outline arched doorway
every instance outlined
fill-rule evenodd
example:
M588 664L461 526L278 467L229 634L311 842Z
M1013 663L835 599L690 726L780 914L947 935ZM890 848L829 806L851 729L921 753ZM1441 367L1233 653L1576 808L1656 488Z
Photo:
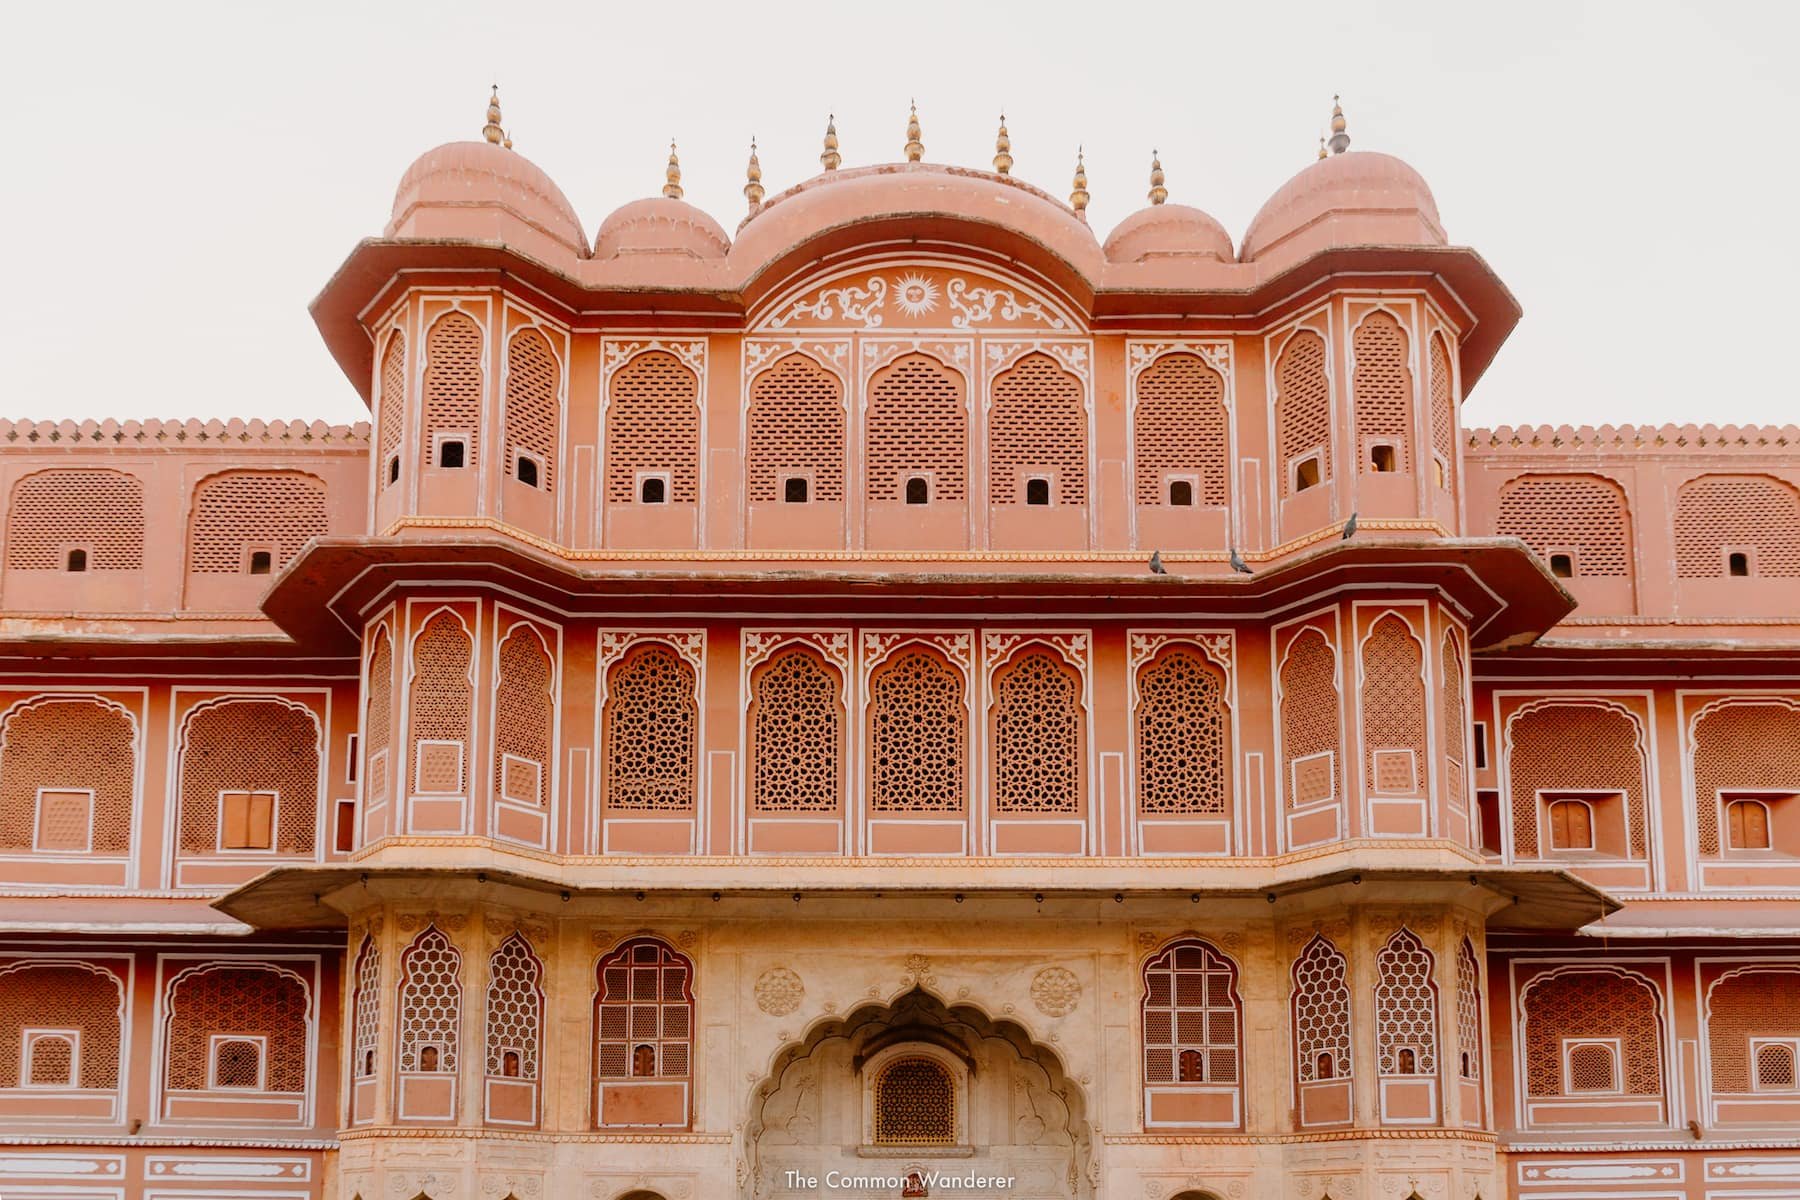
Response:
M1011 1183L988 1185L987 1191L1017 1200L1093 1200L1087 1169L1094 1151L1082 1089L1064 1073L1059 1057L1014 1021L995 1020L967 1005L949 1005L917 988L890 1004L872 1003L815 1027L802 1041L783 1050L752 1098L744 1135L748 1174L739 1196L753 1200L802 1189L854 1199L920 1194L909 1175L942 1181L926 1195L962 1195L957 1183L972 1175L1011 1178Z

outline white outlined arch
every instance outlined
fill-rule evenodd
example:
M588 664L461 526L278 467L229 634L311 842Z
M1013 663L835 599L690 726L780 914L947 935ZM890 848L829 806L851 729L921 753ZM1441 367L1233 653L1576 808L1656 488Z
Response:
M324 721L317 709L286 696L270 693L231 693L193 704L181 714L174 745L174 828L171 844L175 858L209 856L200 852L184 852L181 848L182 803L186 795L189 742L193 720L203 712L235 706L269 704L304 715L310 722L313 733L315 800L313 819L313 852L308 857L321 862L325 851L325 814L328 810L328 750L326 745ZM280 855L280 806L277 802L271 834L271 854Z
M1575 694L1540 696L1507 711L1500 730L1497 779L1503 805L1502 838L1504 861L1511 862L1515 859L1514 834L1515 821L1512 770L1515 741L1514 726L1524 716L1561 707L1594 707L1623 716L1631 725L1633 750L1636 756L1638 793L1635 801L1627 794L1627 860L1649 863L1652 882L1660 878L1660 868L1656 860L1661 839L1657 819L1659 806L1652 766L1654 762L1646 720L1630 706L1617 699L1601 696ZM1645 845L1642 859L1630 855L1631 821L1641 821ZM1571 785L1569 791L1593 790ZM1540 844L1538 857L1543 858L1544 847Z

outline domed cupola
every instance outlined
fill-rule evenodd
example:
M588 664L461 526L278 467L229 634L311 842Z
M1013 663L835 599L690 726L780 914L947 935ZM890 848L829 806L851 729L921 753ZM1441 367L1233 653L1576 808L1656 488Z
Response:
M1168 193L1160 160L1153 151L1149 205L1131 214L1114 229L1104 244L1104 254L1109 263L1125 264L1164 259L1208 259L1228 263L1236 260L1230 237L1221 224L1204 211L1190 206L1167 203Z
M672 141L662 196L640 199L621 206L603 220L596 235L593 257L601 261L646 254L668 254L700 259L724 259L731 245L725 230L713 217L685 201L676 146Z

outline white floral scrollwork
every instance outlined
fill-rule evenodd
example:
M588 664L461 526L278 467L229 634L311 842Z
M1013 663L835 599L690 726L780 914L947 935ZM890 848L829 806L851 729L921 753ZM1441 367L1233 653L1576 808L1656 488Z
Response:
M888 285L885 279L877 275L869 278L864 286L849 284L839 287L822 289L811 302L803 297L794 301L784 313L769 317L765 325L772 330L780 330L801 317L809 317L822 321L832 320L841 310L843 321L860 323L866 328L880 327L883 319L879 311L885 305L888 294Z
M997 311L1001 320L1017 321L1033 316L1053 329L1065 329L1069 323L1036 301L1019 299L1010 289L973 286L960 277L950 279L946 286L946 294L953 312L952 325L957 328L968 328L990 322Z

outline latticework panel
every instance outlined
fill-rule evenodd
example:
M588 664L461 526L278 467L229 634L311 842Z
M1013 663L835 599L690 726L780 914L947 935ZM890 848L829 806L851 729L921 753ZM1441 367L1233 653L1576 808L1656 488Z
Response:
M1657 998L1649 981L1640 976L1604 971L1575 970L1528 983L1522 1002L1528 1095L1553 1096L1565 1093L1562 1067L1564 1039L1577 1038L1620 1039L1624 1064L1623 1091L1633 1095L1658 1095L1662 1092L1660 1034Z
M508 344L506 384L504 390L505 473L511 478L515 473L515 461L521 452L539 463L540 485L546 492L553 489L559 419L560 366L548 340L536 329L522 329L513 336Z
M1408 362L1407 336L1397 320L1386 312L1373 312L1358 325L1351 340L1354 358L1353 385L1354 419L1359 437L1366 446L1371 440L1391 443L1395 448L1395 468L1400 471L1411 470L1411 436L1413 404L1413 378Z
M1514 854L1520 858L1539 855L1538 798L1539 791L1622 792L1626 801L1629 855L1642 858L1646 851L1644 759L1638 745L1638 726L1631 716L1617 709L1593 704L1553 704L1536 707L1512 719L1508 736Z
M1443 679L1441 684L1442 734L1445 748L1446 770L1445 774L1446 798L1452 807L1467 811L1468 781L1466 756L1469 731L1466 714L1464 662L1460 644L1455 634L1447 631L1442 639L1441 652ZM1479 843L1479 831L1471 820L1470 835L1472 843Z
M420 441L422 460L429 465L433 460L433 440L436 434L453 432L467 440L467 463L478 461L478 441L483 383L482 352L483 336L481 326L467 314L453 311L433 323L426 337L426 359L423 392L423 427Z
M1460 1050L1459 1075L1462 1079L1479 1080L1482 1076L1482 1062L1486 1047L1482 1032L1482 998L1479 966L1470 940L1463 938L1459 946L1457 957L1457 986L1456 1009L1458 1045Z
M1725 548L1754 550L1748 567L1759 577L1800 577L1800 494L1790 485L1766 476L1703 476L1684 485L1679 489L1675 517L1675 546L1678 575L1686 579L1728 575Z
M810 499L823 502L840 502L844 499L845 421L841 385L836 376L808 356L789 353L752 380L747 421L747 486L751 503L772 503L783 499L783 477L794 472L811 476Z
M1081 677L1052 651L1034 648L1021 654L994 673L993 811L1002 814L1075 814L1081 810L1083 762L1082 723L1084 718Z
M883 1067L874 1084L873 1107L873 1142L877 1145L916 1146L953 1145L956 1141L956 1086L949 1069L932 1058L910 1056L896 1059Z
M694 1004L691 986L693 968L689 960L657 940L641 939L626 943L599 963L595 1013L595 1072L599 1079L650 1078L688 1078L691 1073L691 1050L694 1022Z
M872 810L885 813L961 813L966 811L967 750L968 730L964 701L965 687L961 673L940 655L920 647L900 651L883 663L870 680L870 802Z
M1719 820L1721 791L1739 789L1751 791L1800 792L1800 708L1785 704L1748 702L1722 705L1703 713L1694 727L1693 768L1700 853L1714 856L1721 851Z
M1427 715L1422 646L1401 617L1391 614L1380 618L1363 644L1363 686L1362 709L1365 780L1375 791L1390 794L1412 794L1423 790L1427 747Z
M80 1034L78 1087L90 1089L114 1089L120 1082L122 986L115 975L79 966L53 963L15 965L0 971L0 1088L25 1084L23 1054L25 1028L76 1029Z
M1299 807L1342 796L1339 744L1341 726L1336 678L1336 655L1323 633L1314 628L1302 631L1290 645L1280 673L1280 711L1282 742L1283 777L1289 785L1288 808Z
M405 401L406 356L404 334L396 329L390 336L383 356L380 377L381 392L378 410L378 431L379 461L377 465L382 488L397 482L388 475L388 464L397 452L402 438Z
M1030 353L992 381L988 423L990 503L997 504L1023 503L1023 472L1045 471L1054 475L1056 502L1072 506L1087 503L1087 421L1082 383L1045 353Z
M1513 480L1502 488L1495 533L1519 538L1543 558L1555 551L1572 553L1574 574L1579 577L1628 577L1632 570L1628 511L1625 493L1616 483L1595 476L1573 475L1534 475Z
M308 1061L307 1047L310 1001L305 984L291 974L268 967L247 964L204 968L179 977L170 987L165 1070L166 1087L176 1090L205 1090L208 1086L212 1035L250 1035L264 1038L267 1058L265 1092L300 1093L305 1091Z
M1768 969L1735 972L1722 979L1709 991L1707 1031L1713 1092L1721 1094L1740 1093L1770 1086L1767 1076L1754 1074L1751 1039L1792 1039L1800 1036L1800 971Z
M754 810L769 813L834 812L838 809L843 745L843 721L839 677L813 649L792 645L778 652L756 672L752 683L751 734L753 770L752 795Z
M610 375L606 413L606 496L608 503L628 503L636 501L635 483L639 472L668 473L667 500L672 503L691 503L696 500L700 437L699 382L695 372L667 351L647 351L631 358Z
M1204 942L1189 939L1168 948L1145 965L1143 1010L1144 1078L1147 1084L1189 1083L1232 1084L1240 1083L1241 1005L1236 990L1236 970L1226 958Z
M1455 445L1457 415L1454 394L1454 377L1449 351L1442 334L1434 334L1429 341L1429 380L1433 444L1434 452L1442 460L1443 484L1447 489L1454 490L1455 484L1456 456Z
M184 854L205 854L220 850L221 791L272 793L277 797L272 849L285 854L312 854L315 842L318 806L319 753L317 728L312 714L279 701L245 699L208 705L193 712L185 723L181 760L180 848Z
M965 500L968 449L966 387L963 376L932 357L917 353L905 355L875 374L868 386L866 422L867 497L872 502L901 500L907 477L929 474L932 499L956 503Z
M1171 645L1140 671L1134 724L1139 810L1145 813L1224 815L1227 811L1227 714L1224 673L1193 647Z
M28 1078L18 1081L35 1086L70 1086L75 1068L76 1053L74 1040L64 1035L36 1037L31 1048Z
M1326 342L1318 334L1303 329L1289 340L1278 358L1275 374L1278 400L1276 407L1277 434L1283 473L1283 496L1292 495L1296 489L1292 463L1316 451L1320 457L1320 480L1331 478L1332 449L1331 444L1332 420L1329 378L1326 369Z
M1351 1000L1347 977L1347 960L1335 945L1321 935L1314 935L1293 965L1293 1034L1300 1082L1346 1077L1352 1073Z
M372 802L378 803L387 800L386 764L392 757L382 758L390 749L392 737L393 669L392 641L384 627L377 630L368 668L368 683L363 734L364 794Z
M1436 1075L1438 1059L1437 990L1432 978L1434 958L1416 936L1404 928L1396 932L1377 954L1377 978L1375 996L1378 1071L1384 1075Z
M499 649L499 671L494 700L495 761L493 765L493 786L496 794L506 799L542 806L546 803L550 766L553 760L553 662L543 643L526 627L514 627Z
M1133 420L1136 502L1140 505L1165 505L1169 500L1163 480L1169 474L1197 476L1194 504L1221 508L1227 504L1228 423L1223 377L1196 354L1174 353L1161 356L1139 374L1136 384L1136 406Z
M432 925L421 932L402 954L397 1017L398 1069L402 1072L456 1072L458 1057L462 995L459 953L442 932Z
M468 782L468 747L473 689L469 678L473 640L459 620L448 611L433 615L414 642L409 711L414 751L414 785L417 792L440 794L466 793ZM455 747L424 745L431 743L455 743Z
M692 812L695 800L698 712L694 669L671 649L655 642L633 648L610 672L603 716L605 806L612 809Z
M96 854L121 855L129 852L135 777L134 724L125 712L97 701L58 698L13 709L0 728L0 848L25 851L33 848L38 789L92 790L91 850Z
M246 547L269 550L272 572L282 569L309 540L329 533L325 482L313 475L295 472L257 472L241 471L212 477L203 481L196 489L189 533L189 571L204 574L235 574L247 571Z
M7 514L5 564L8 570L60 571L67 567L63 547L72 546L86 550L88 571L134 571L143 569L145 526L143 482L136 477L112 470L63 468L39 471L20 479L14 486Z
M490 957L485 1020L486 1074L534 1080L539 1077L540 1045L544 1003L542 965L523 936L516 933L508 937Z
M356 961L352 1005L352 1075L358 1078L372 1077L375 1073L375 1059L381 1022L381 962L380 951L371 938L365 935Z

